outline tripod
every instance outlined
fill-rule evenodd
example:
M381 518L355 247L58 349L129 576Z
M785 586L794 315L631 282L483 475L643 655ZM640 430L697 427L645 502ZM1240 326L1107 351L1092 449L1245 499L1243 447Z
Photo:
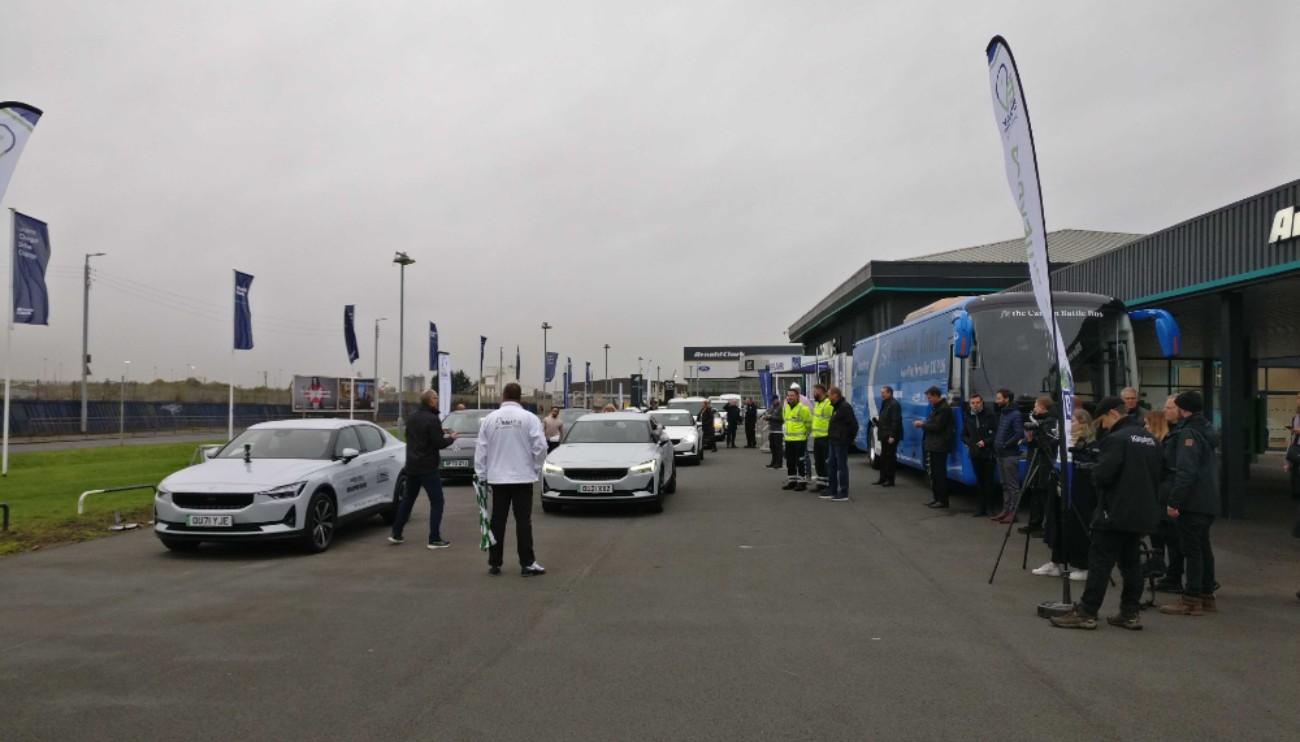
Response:
M1024 479L1010 509L1011 514L1017 513L1021 502L1025 494L1029 490L1031 482L1035 481L1042 466L1041 456L1035 453L1030 457L1029 466ZM1016 520L1014 516L1008 524L1001 547L988 581L989 585L993 583L1001 561L1015 525ZM1027 534L1025 549L1024 566L1027 566L1027 558L1029 546L1029 535ZM1053 474L1053 484L1056 478Z

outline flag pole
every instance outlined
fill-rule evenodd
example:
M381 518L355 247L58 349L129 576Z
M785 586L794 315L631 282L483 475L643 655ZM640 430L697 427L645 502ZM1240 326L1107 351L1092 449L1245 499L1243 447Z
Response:
M12 344L13 325L14 279L16 269L15 219L15 210L11 207L11 227L10 272L8 278L8 284L6 310L6 350L3 413L3 439L0 456L0 476L7 477L8 469L10 421Z
M232 342L230 358L230 376L228 382L228 441L233 440L234 414L234 385L235 359L235 339L232 335ZM232 270L233 283L232 302L232 322L231 326L233 334L237 318L236 314L237 310L235 298L237 296L238 286L237 272Z
M350 388L349 411L349 419L354 419L355 403L355 370L354 363L350 363Z

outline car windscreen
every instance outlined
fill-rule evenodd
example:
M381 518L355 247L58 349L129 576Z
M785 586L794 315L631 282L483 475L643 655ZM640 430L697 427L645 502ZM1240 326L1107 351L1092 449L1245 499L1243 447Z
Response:
M650 432L648 423L637 420L583 420L574 424L564 439L564 443L643 443L650 440Z
M270 429L249 429L239 435L222 449L216 458L243 458L245 451L245 444L251 444L251 458L268 459L331 459L330 441L333 431L326 429L294 429L272 428Z
M657 412L650 413L653 418L658 424L663 426L684 427L689 427L694 425L694 421L690 413L685 411L675 411Z
M669 409L679 410L683 410L694 416L698 415L703 405L703 401L671 401L668 405Z
M482 420L488 415L488 411L482 412L454 412L448 415L443 422L444 430L456 433L460 435L466 435L477 436Z
M592 414L592 411L587 409L570 408L562 410L558 415L563 424L568 425L573 423L583 416L588 414Z

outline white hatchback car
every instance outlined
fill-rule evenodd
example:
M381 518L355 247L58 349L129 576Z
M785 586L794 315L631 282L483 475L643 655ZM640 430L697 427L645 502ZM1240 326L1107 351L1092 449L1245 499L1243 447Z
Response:
M212 453L207 461L172 474L158 485L155 498L155 533L168 550L192 550L205 541L293 539L309 552L323 552L332 544L337 527L345 522L378 514L391 523L400 498L407 446L379 427L364 421L340 419L296 419L255 424Z

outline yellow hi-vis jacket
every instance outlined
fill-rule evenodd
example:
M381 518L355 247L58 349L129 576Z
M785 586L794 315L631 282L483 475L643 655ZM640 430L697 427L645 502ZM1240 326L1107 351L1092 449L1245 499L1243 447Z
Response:
M813 426L813 416L809 409L801 401L796 401L793 406L787 402L784 411L784 433L786 442L806 441Z
M812 414L812 436L815 438L820 438L828 436L829 430L829 423L834 411L834 410L829 398L824 398L819 402L815 402Z

